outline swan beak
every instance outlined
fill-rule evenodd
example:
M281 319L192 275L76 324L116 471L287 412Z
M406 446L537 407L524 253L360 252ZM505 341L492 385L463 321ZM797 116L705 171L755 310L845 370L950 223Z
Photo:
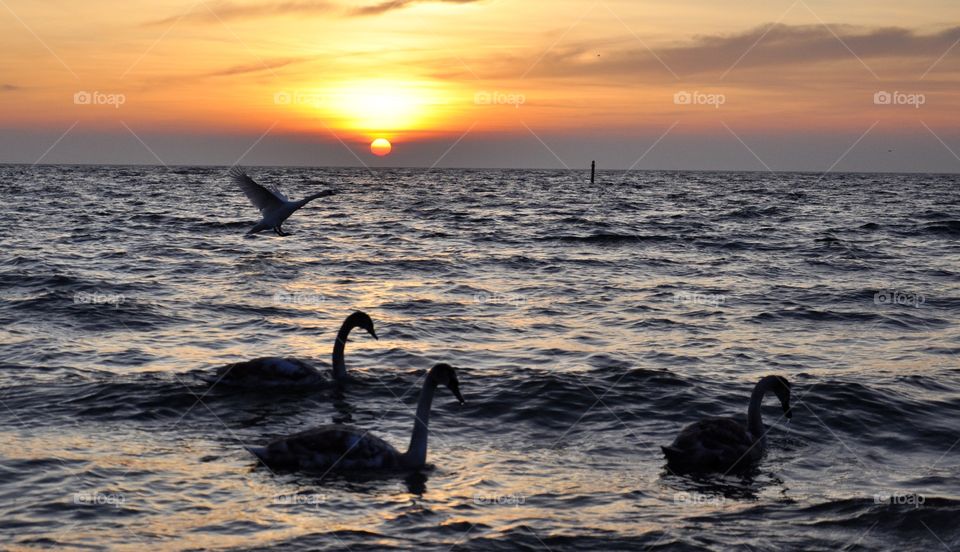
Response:
M374 337L375 340L379 340L379 338L376 333L372 328L370 331L371 336Z
M461 406L465 404L465 401L463 397L460 392L458 387L451 386L451 391L452 391L459 402Z

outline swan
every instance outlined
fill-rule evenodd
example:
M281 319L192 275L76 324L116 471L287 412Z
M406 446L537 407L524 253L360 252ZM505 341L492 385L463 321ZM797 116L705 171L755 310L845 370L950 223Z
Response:
M744 469L760 460L766 447L765 430L761 417L761 406L764 396L771 391L779 398L786 419L793 417L790 406L790 384L784 377L771 375L762 378L756 385L751 396L745 424L735 418L715 417L706 418L685 427L671 445L662 447L670 469L679 472L727 472Z
M426 464L429 416L435 390L438 385L446 385L462 406L465 402L460 392L456 370L448 364L441 363L434 366L427 375L423 384L416 412L412 435L408 449L402 453L382 439L355 428L339 425L327 425L278 439L263 447L247 447L248 451L254 455L264 464L272 469L319 471L342 470L363 470L418 469Z
M335 191L327 190L311 195L299 201L290 201L276 186L266 187L256 182L246 174L242 168L234 165L228 173L238 185L253 205L259 209L262 215L262 220L246 233L252 235L267 229L273 229L278 236L286 236L291 235L282 230L282 223L299 209L315 199L335 195Z
M262 357L247 361L231 364L218 368L215 381L233 385L256 387L261 386L311 385L324 381L323 372L296 358ZM345 345L353 328L363 328L373 337L378 340L372 319L363 311L356 311L346 318L340 328L334 344L332 360L332 379L338 382L348 381L344 357Z

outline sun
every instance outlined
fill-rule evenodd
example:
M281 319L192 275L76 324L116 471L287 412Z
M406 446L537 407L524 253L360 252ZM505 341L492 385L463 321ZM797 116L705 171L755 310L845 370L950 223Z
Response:
M370 146L371 152L375 155L382 157L387 155L391 153L392 149L392 145L387 139L383 138L377 138L372 142Z

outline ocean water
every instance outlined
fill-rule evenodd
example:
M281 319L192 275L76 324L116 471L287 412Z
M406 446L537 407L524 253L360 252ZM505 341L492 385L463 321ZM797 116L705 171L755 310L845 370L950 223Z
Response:
M299 550L960 550L960 177L937 175L601 172L595 185L569 171L407 170L250 168L255 180L280 184L291 198L329 187L341 192L299 211L283 227L294 235L244 237L258 215L219 168L0 166L0 549L117 550L284 549ZM430 424L429 470L386 477L277 473L258 467L243 447L317 425L344 421L405 447L422 377L439 360L458 366L465 406L439 389ZM794 417L786 424L773 397L765 405L770 450L755 471L743 476L678 476L667 471L661 451L684 425L706 415L744 416L753 384L764 374L782 374L794 384ZM207 384L205 376L223 364L266 355L291 356L326 366L342 318L358 308L372 315L380 340L356 333L347 347L347 366L359 382L342 389L241 390Z

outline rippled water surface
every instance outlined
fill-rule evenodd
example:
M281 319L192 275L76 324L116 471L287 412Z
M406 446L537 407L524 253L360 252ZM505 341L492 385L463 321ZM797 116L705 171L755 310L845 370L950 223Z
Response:
M63 167L0 167L0 475L0 549L232 549L603 550L642 549L960 550L960 177L727 173L600 173L596 186L567 171L447 171L253 168L254 179L280 184L291 198L332 186L341 194L309 205L283 226L294 235L243 237L257 215L219 168ZM243 447L327 422L347 422L405 447L424 370L440 360L458 366L465 407L440 389L433 410L428 471L382 477L290 474L258 468ZM768 454L749 476L682 477L669 473L660 450L684 425L706 415L744 415L752 385L765 374L782 374L794 382L794 418L786 425L772 399L763 412L771 428ZM265 355L292 356L326 367L341 319L358 308L373 316L381 340L355 334L347 347L347 366L359 381L344 389L240 390L206 384L205 376L220 365Z

